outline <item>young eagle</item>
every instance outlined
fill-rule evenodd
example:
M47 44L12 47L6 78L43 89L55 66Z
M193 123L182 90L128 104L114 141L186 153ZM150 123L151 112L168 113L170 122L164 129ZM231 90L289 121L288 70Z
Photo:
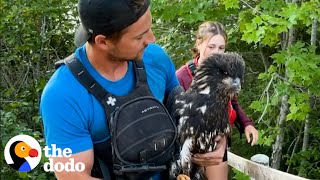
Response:
M243 58L239 55L235 53L226 53L222 54L215 54L210 57L208 57L198 69L191 84L189 89L184 93L177 96L174 106L175 111L173 117L177 119L179 123L178 128L178 141L181 146L180 156L178 160L172 163L170 174L171 178L175 178L177 174L181 173L193 179L206 179L206 178L201 168L191 162L191 155L198 153L206 153L215 150L216 146L215 139L218 135L227 136L230 134L231 128L229 123L228 110L228 102L238 94L241 88L241 82L243 78L245 69L245 64Z

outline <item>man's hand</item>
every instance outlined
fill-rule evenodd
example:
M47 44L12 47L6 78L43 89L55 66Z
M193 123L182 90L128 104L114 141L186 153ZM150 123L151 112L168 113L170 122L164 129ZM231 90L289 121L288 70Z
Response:
M258 139L258 131L251 125L247 126L246 125L244 132L245 130L245 135L248 143L252 142L251 143L251 146L255 145L257 143ZM252 135L252 140L251 138Z
M223 158L225 153L227 141L226 140L226 136L218 136L217 138L216 136L215 142L217 143L216 150L215 150L212 152L207 153L203 154L195 154L192 158L192 162L193 162L201 166L209 166L216 165L220 164L223 160Z

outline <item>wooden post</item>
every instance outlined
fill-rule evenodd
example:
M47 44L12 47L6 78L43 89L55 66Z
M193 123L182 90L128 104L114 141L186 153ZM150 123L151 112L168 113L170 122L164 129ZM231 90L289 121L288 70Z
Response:
M254 178L257 180L306 180L306 178L304 178L290 174L265 166L241 157L234 154L228 151L228 164L234 168L249 176Z
M250 160L257 163L262 165L265 166L269 167L269 157L267 155L261 154L257 154L253 156L252 156ZM252 180L256 180L255 179L251 177L250 179Z
M265 166L269 166L269 157L267 155L261 154L257 154L253 156L252 156L250 160L259 164L261 164Z

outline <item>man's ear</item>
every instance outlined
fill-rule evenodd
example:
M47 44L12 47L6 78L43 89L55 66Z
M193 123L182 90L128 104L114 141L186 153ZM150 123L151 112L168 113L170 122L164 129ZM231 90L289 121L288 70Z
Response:
M112 45L113 47L113 45L112 41L108 39L103 35L97 35L95 38L95 42L96 46L97 46L102 49L107 49L111 47Z

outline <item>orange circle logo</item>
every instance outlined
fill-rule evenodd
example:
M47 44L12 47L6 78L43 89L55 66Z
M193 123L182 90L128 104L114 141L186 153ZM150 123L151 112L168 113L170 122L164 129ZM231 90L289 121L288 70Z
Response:
M5 147L4 154L5 159L7 164L11 166L14 169L20 172L27 172L35 168L39 163L41 159L41 148L38 142L33 137L26 135L17 135L9 140Z

